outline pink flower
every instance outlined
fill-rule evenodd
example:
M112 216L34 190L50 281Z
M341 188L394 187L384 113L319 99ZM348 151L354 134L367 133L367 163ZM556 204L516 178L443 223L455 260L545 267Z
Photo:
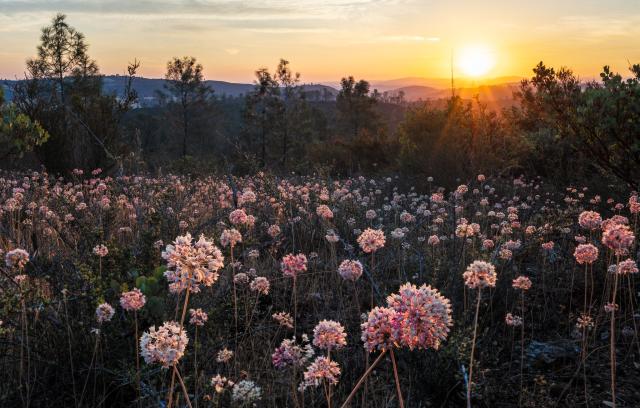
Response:
M580 264L591 264L597 260L599 252L598 248L591 244L579 244L574 251L574 256L576 260Z
M505 317L505 323L509 326L515 327L520 326L522 325L523 321L521 317L512 315L511 313L507 313Z
M386 240L383 231L379 230L375 230L368 228L358 237L357 241L362 249L365 253L373 253L382 248L385 244Z
M395 313L392 324L395 339L402 345L411 348L431 348L438 349L442 341L446 340L450 327L453 323L451 315L451 306L449 300L443 296L435 289L430 286L423 285L418 288L412 284L406 283L400 287L399 292L388 296L387 301L389 308L393 309Z
M637 274L639 271L638 267L635 261L631 259L627 259L618 263L617 265L613 265L615 268L615 272L620 275Z
M398 340L395 336L396 330L394 329L397 319L395 310L387 307L376 307L369 312L367 320L361 324L362 333L361 338L364 344L365 349L372 353L375 350L385 350L395 346Z
M196 326L204 326L208 319L208 316L206 312L199 308L195 309L191 309L189 310L190 314L190 318L189 323Z
M488 287L495 287L496 281L496 276L495 267L491 264L487 262L477 260L468 266L467 270L463 274L466 286L472 289L480 289Z
M518 276L517 278L512 281L512 287L515 289L519 289L525 291L526 291L530 289L532 285L531 281L528 277L524 276Z
M305 272L307 269L307 257L303 254L299 254L295 255L289 254L284 256L281 263L281 270L284 276L293 278L295 279L299 273Z
M29 256L28 252L19 248L17 248L7 252L5 256L5 263L8 268L12 268L23 269L29 261Z
M363 266L359 261L355 260L345 260L338 266L338 272L343 279L353 281L355 282L358 278L359 279L363 272Z
M114 315L115 312L112 306L107 303L101 303L96 309L96 319L98 323L102 324L102 323L110 321Z
M162 258L166 260L168 269L164 274L169 284L169 288L172 293L179 293L187 289L195 293L199 292L201 285L210 286L218 280L218 272L224 265L224 258L221 252L212 242L208 240L202 234L197 242L193 243L191 235L188 232L186 235L177 237L173 244L169 244L162 253Z
M124 310L131 311L136 311L142 308L146 304L146 299L144 295L137 287L132 290L127 292L123 292L121 295L120 302L121 306Z
M314 335L313 344L318 348L327 350L340 349L346 345L346 333L344 332L344 328L340 323L329 320L323 320L318 323L314 329Z
M437 246L440 242L440 240L438 236L436 235L431 235L427 240L428 245L433 246Z
M593 230L597 229L601 226L602 222L602 218L600 214L594 211L585 211L580 214L578 218L578 222L581 227L586 229Z
M272 355L272 364L278 369L283 369L290 366L302 366L313 356L314 352L310 344L307 342L301 345L296 343L295 339L284 339L281 343L279 347L276 348Z
M233 358L234 354L234 352L225 348L224 348L217 353L216 361L220 363L227 363Z
M269 280L265 277L256 277L250 284L250 289L255 292L262 295L268 295L270 288L270 284Z
M230 222L235 225L242 225L247 223L247 215L243 209L236 209L230 213L229 218Z
M542 244L541 246L544 250L549 251L553 250L554 246L554 242L553 241L549 241Z
M167 368L177 363L184 354L185 349L188 342L188 338L185 330L181 329L178 323L174 322L166 322L157 329L153 326L141 336L140 343L141 354L147 364L158 363Z
M323 219L328 220L333 218L333 213L330 208L326 205L322 204L323 205L319 205L316 209L316 214Z
M317 387L323 382L334 385L338 383L338 378L340 374L340 368L338 363L330 360L326 357L320 356L310 365L304 373L304 382L301 388L306 388L312 386Z
M635 238L629 227L623 224L612 224L614 225L609 225L604 230L602 237L602 243L611 249L618 251L627 249L632 245Z
M93 249L93 253L101 258L107 256L108 252L108 248L104 245L102 244L98 244L100 245L96 245Z
M277 312L272 315L272 317L280 326L285 327L291 329L293 329L293 319L289 313L283 312Z
M234 229L225 229L222 233L220 238L220 242L223 247L231 246L232 248L236 246L236 244L242 242L242 235L238 230Z

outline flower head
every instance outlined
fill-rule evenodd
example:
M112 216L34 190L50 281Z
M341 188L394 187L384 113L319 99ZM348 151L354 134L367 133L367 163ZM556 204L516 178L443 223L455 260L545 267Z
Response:
M204 326L208 319L208 316L206 312L199 308L195 309L189 309L190 317L189 323L196 326Z
M341 262L338 268L338 272L343 279L346 280L355 281L359 279L363 272L363 265L359 261L355 260L345 260Z
M579 244L574 251L574 256L576 260L580 264L591 264L597 260L599 252L598 248L591 244Z
M103 303L99 305L98 305L96 309L96 318L98 323L102 324L102 323L110 321L114 315L115 312L112 306L107 303Z
M361 233L357 240L357 241L364 253L373 253L380 249L384 247L386 241L384 233L382 230L376 230L368 228Z
M490 263L483 261L477 260L470 264L463 275L466 286L472 289L480 289L488 287L495 287L496 281L496 274L495 267Z
M397 341L395 334L394 325L398 323L396 313L394 309L386 307L376 307L369 312L366 322L361 324L362 333L361 338L364 344L365 349L372 353L375 350L386 350L396 345Z
M314 336L313 343L317 348L328 350L340 349L346 345L346 334L342 325L337 322L329 320L323 320L318 323L314 329Z
M298 274L307 271L307 257L301 253L296 255L290 254L283 257L281 264L281 270L284 276L296 278Z
M310 365L304 373L304 382L302 388L306 388L312 386L317 387L324 381L329 384L334 385L338 383L338 379L340 375L340 368L338 364L324 356L320 356Z
M124 310L131 311L136 311L140 309L145 305L146 301L146 297L138 288L134 288L133 290L126 292L121 293L120 302L121 306Z
M185 349L188 342L188 338L185 330L181 329L178 323L174 322L166 322L157 329L153 326L141 336L140 343L141 354L147 364L158 363L167 368L172 365L177 363L184 354Z

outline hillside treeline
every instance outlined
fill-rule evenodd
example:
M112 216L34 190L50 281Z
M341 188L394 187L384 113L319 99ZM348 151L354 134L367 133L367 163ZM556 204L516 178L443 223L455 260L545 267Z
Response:
M446 100L407 103L400 98L383 97L366 81L345 75L335 101L308 98L302 86L302 77L282 58L274 70L262 67L255 71L254 90L241 98L218 95L204 83L203 66L193 57L174 57L167 63L165 88L158 96L158 106L140 107L133 85L141 62L129 63L124 94L105 93L98 64L90 58L88 45L83 35L68 24L64 15L56 15L49 26L43 28L35 57L26 61L26 78L16 83L10 104L0 94L0 151L4 167L45 167L51 172L65 174L76 168L88 170L99 166L108 172L195 172L212 171L245 174L263 170L279 173L315 171L344 176L365 172L383 173L396 172L417 178L437 174L443 182L469 178L478 173L537 175L563 184L599 180L602 186L619 181L637 189L640 177L640 64L630 66L630 73L618 74L605 67L599 81L584 83L568 68L553 69L540 62L514 95L514 105L499 112L490 110L481 100L464 100L456 96Z

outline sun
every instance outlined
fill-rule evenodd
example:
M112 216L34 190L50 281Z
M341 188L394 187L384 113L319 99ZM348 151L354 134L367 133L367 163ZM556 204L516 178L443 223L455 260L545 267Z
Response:
M488 47L482 46L470 46L462 49L459 53L457 59L457 65L465 75L473 77L479 77L485 75L494 67L495 63L494 55Z

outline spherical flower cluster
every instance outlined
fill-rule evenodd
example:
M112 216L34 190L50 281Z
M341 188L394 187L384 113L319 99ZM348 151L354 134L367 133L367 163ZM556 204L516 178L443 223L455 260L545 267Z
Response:
M255 292L256 292L261 295L268 295L269 293L270 288L270 284L269 280L265 277L256 277L250 284L250 289Z
M243 209L237 209L233 211L232 211L229 216L229 221L234 225L242 225L247 223L247 217L248 217L246 213Z
M240 285L249 283L249 278L247 274L242 272L235 274L233 280L234 283Z
M640 202L638 201L638 197L637 195L633 195L629 198L628 202L631 215L632 214L636 214L640 213Z
M281 270L284 276L293 278L295 279L299 273L305 272L307 269L307 257L301 253L296 255L290 254L284 256L281 262Z
M256 385L253 381L247 380L242 380L233 386L232 393L232 402L239 403L243 406L250 406L260 399L262 394L260 387Z
M346 280L355 281L360 278L363 272L363 265L359 261L355 260L345 260L341 262L338 268L338 272L343 279Z
M482 248L485 250L489 250L494 248L495 244L493 240L489 239L484 239L482 243Z
M514 327L521 326L523 322L523 320L521 317L510 314L512 313L507 313L505 317L505 323L509 326Z
M637 264L634 260L630 259L626 260L622 261L615 265L615 272L620 275L636 274L639 270Z
M602 237L602 243L611 249L617 251L626 250L632 245L635 238L632 232L628 226L623 224L615 224L607 226L609 227L604 230Z
M320 356L310 365L304 373L304 382L301 388L306 388L312 386L317 387L324 381L329 384L336 385L341 372L338 364L324 356Z
M188 289L195 293L199 292L201 285L210 286L218 280L218 272L224 265L224 258L220 250L210 241L208 241L202 234L197 242L193 243L191 235L188 232L186 235L177 237L173 244L167 245L165 251L162 252L162 258L166 260L168 269L164 274L169 284L169 288L172 293L178 293Z
M515 289L519 289L525 291L529 290L531 288L532 284L531 280L528 277L524 276L518 276L517 278L512 281L512 287Z
M276 348L272 355L272 364L278 369L283 369L290 366L302 366L313 357L314 353L313 349L309 343L302 345L296 343L295 339L284 339L281 343L279 347Z
M219 363L227 363L233 358L234 354L234 352L225 348L224 348L218 352L216 357L216 361Z
M392 238L400 240L404 238L405 237L405 233L403 229L401 228L395 228L391 233Z
M597 229L601 226L602 222L602 217L598 212L592 211L583 211L578 218L578 222L581 227L586 229L593 230Z
M579 329L589 329L593 327L594 325L593 319L592 317L588 315L583 313L577 318L576 327Z
M97 322L101 324L110 321L114 315L115 311L113 307L107 303L103 303L98 305L95 312Z
M546 251L552 251L555 245L553 241L549 241L541 244L542 249Z
M462 238L469 238L474 236L476 232L473 225L465 223L461 223L456 226L456 228L455 233L457 237Z
M366 322L361 324L362 333L361 338L364 344L365 349L372 353L375 350L386 350L396 345L396 342L394 326L397 322L396 311L387 307L376 307L369 312Z
M591 264L597 260L599 252L598 248L591 244L579 244L574 251L574 256L576 260L580 264Z
M231 246L233 248L237 244L242 242L242 234L238 230L234 229L224 229L220 237L220 242L223 247Z
M267 230L268 235L273 238L276 238L281 232L281 230L279 226L275 224L272 225L271 224Z
M140 309L145 305L146 301L146 297L137 287L132 290L127 292L122 292L120 299L120 304L123 309L127 311L136 311Z
M403 212L402 212L400 216L400 220L404 223L410 223L415 221L415 217L411 214L405 211Z
M433 246L437 246L440 242L440 240L438 236L434 234L434 235L429 236L429 237L427 240L428 245Z
M483 261L477 260L468 266L467 270L463 274L466 286L472 289L480 289L488 287L495 287L496 281L496 274L495 267L490 263Z
M277 312L272 315L272 317L280 326L285 327L291 329L293 329L293 323L294 323L293 319L289 313L283 312Z
M101 244L97 245L93 248L93 253L101 258L107 256L109 251L108 252L108 248L105 245Z
M316 213L319 217L323 219L328 220L333 218L333 213L330 208L326 205L322 204L323 205L319 205L316 209Z
M5 256L5 263L8 268L12 268L23 269L29 260L29 256L28 252L19 248L17 248L7 252Z
M375 211L370 209L366 211L365 216L366 219L371 220L375 219L377 215Z
M140 343L141 354L147 364L159 363L166 368L176 363L184 354L185 349L188 342L188 338L185 330L181 329L178 323L174 322L166 322L157 329L153 326L141 336Z
M394 338L398 343L411 349L433 348L438 349L442 341L446 340L450 327L453 323L451 315L451 306L449 300L443 296L435 289L430 286L423 285L419 288L412 284L406 283L400 287L399 292L388 296L387 301L389 308L393 309L395 313L392 324L394 332Z
M204 326L208 319L208 317L207 313L202 310L201 308L196 308L198 309L189 309L190 317L189 323L196 326Z
M329 320L323 320L318 323L314 329L314 334L313 343L317 348L328 350L340 349L346 345L346 334L342 325L337 322Z
M368 228L361 233L357 240L357 241L364 253L373 253L380 249L384 247L386 241L385 236L383 231Z
M219 394L221 394L225 389L233 387L234 383L233 381L229 380L225 377L218 374L216 376L212 377L211 382L212 387L214 387L215 392Z

